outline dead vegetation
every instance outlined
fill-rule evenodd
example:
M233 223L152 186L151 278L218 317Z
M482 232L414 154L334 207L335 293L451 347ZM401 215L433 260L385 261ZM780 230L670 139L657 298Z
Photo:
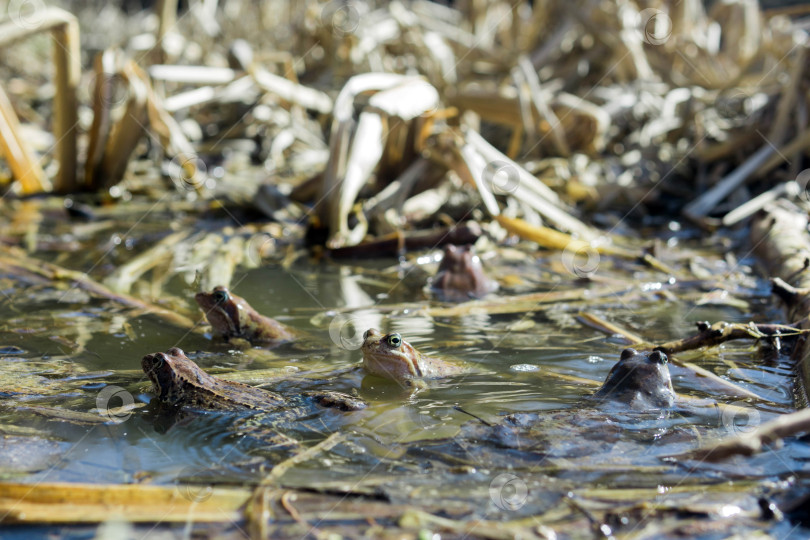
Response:
M4 151L20 194L52 189L37 163L40 159L60 165L53 187L57 192L137 190L130 161L147 151L177 189L212 198L245 187L243 202L261 196L263 183L285 187L270 212L289 206L298 223L322 229L329 247L359 244L365 237L416 227L439 210L452 192L474 189L489 217L503 214L591 240L601 234L581 222L575 207L666 206L668 198L679 200L687 216L706 224L768 188L796 195L781 184L799 179L802 143L808 136L806 112L805 36L787 16L761 12L753 2L716 3L707 13L700 2L662 3L467 3L454 10L428 1L407 4L239 2L220 7L200 3L178 14L176 2L162 1L153 14L137 13L123 36L92 33L98 52L79 50L77 17L56 9L9 12L2 41L7 56L26 55L25 37L50 30L54 38L53 149L39 156L21 134L14 108L4 105ZM19 71L7 69L14 104L32 93ZM239 151L250 153L267 174L240 175ZM97 16L112 28L123 28L124 14L107 7ZM206 163L226 156L226 178L211 173Z
M763 11L752 1L715 2L708 10L697 0L674 2L459 2L454 8L421 0L406 3L249 1L194 2L178 11L177 0L161 0L146 10L66 2L61 8L9 2L0 29L0 169L1 206L8 216L43 194L54 194L97 211L136 200L201 217L198 222L153 236L123 263L92 276L35 257L41 218L21 211L4 223L0 267L6 273L68 284L136 313L149 312L180 328L198 331L191 315L138 297L156 297L174 275L202 290L230 283L236 271L272 260L284 266L312 253L339 259L391 256L448 243L524 243L556 252L571 276L593 283L587 298L640 298L623 280L596 277L574 257L598 260L600 255L641 264L672 280L721 280L686 263L673 266L657 257L658 246L634 233L634 222L685 218L706 232L746 223L764 207L770 217L754 219L752 244L789 285L778 289L789 305L789 325L705 323L694 337L659 344L670 353L715 346L734 338L767 342L799 335L801 366L807 366L806 249L809 125L806 21L800 11ZM270 508L285 510L285 524L312 534L322 500L276 486L285 467L274 469L254 492L217 489L204 509L180 500L170 488L46 486L21 494L25 486L4 483L2 502L10 520L71 521L75 507L51 515L69 493L82 493L75 505L91 522L106 519L112 503L98 499L128 497L144 511L135 518L153 521L161 501L181 502L167 520L197 519L219 503L227 508L225 519L246 518L259 535L266 535ZM412 304L413 312L432 318L532 312L547 304L583 300L585 288L506 295L452 305ZM805 410L792 425L785 416L747 436L696 451L689 457L749 453L806 428ZM467 535L471 524L409 508L370 505L379 519L396 519L408 531L428 527ZM552 536L545 524L480 522L476 534L496 538L520 534ZM761 397L694 364L675 359L675 364L722 387L731 396L758 402ZM656 344L584 311L579 321L647 349ZM590 515L569 494L557 515ZM281 465L292 467L324 449L316 445ZM308 516L295 510L295 495L317 507ZM333 316L368 307L361 305L317 314ZM800 208L772 203L792 198ZM352 507L352 519L365 516Z

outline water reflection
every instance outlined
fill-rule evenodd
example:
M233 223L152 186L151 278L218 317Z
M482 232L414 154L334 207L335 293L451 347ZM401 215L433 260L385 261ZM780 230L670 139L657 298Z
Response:
M298 405L303 392L320 389L352 393L370 402L367 409L350 414L309 405L288 420L254 414L177 412L166 415L151 407L139 409L119 425L79 426L6 412L6 424L21 423L64 444L55 462L23 476L25 480L176 483L192 482L197 487L188 497L206 497L208 485L254 483L272 467L338 432L343 438L334 448L291 468L283 478L288 485L307 486L333 479L402 501L454 500L473 509L491 499L490 487L499 474L515 474L528 490L527 500L515 511L494 505L492 516L539 512L553 506L570 491L609 485L655 488L683 481L684 469L660 458L692 448L698 442L728 433L718 409L707 405L704 412L679 409L669 415L645 417L595 406L586 400L617 360L622 345L578 324L574 318L581 305L572 303L538 307L535 312L495 315L480 311L453 318L431 318L418 312L429 303L412 273L373 263L361 266L323 264L317 267L262 267L234 277L234 290L262 312L309 334L315 347L235 350L209 337L174 329L147 316L126 317L108 306L94 308L30 301L30 312L14 314L17 326L30 329L24 343L18 334L6 333L0 368L5 402L18 405L34 399L52 406L88 411L103 384L124 386L133 396L151 395L138 366L142 355L176 346L201 353L192 356L207 370L244 372L294 367L285 378L261 382ZM471 367L468 373L416 388L367 375L360 369L362 333L369 328L398 333L423 352L457 357ZM760 366L757 351L744 344L730 344L721 352L696 355L694 361L772 401L753 405L761 422L791 408L790 373L783 358ZM607 297L601 315L636 329L648 339L660 341L685 336L692 330L690 316L666 300L627 305ZM773 456L779 462L768 468L766 455L746 462L745 473L738 465L695 465L688 475L691 483L804 471L807 455L793 441ZM673 382L680 393L735 402L693 374L673 368ZM297 446L273 445L265 435L275 429L297 442ZM54 336L71 343L71 354L48 358L58 350ZM728 315L727 308L702 307L699 315ZM510 424L510 413L533 419ZM742 416L728 424L740 427ZM555 373L581 378L560 379ZM174 290L180 299L189 291Z

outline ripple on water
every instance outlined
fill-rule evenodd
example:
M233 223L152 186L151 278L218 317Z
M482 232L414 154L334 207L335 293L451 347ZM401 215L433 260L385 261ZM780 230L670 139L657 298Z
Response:
M181 412L174 416L156 415L149 419L141 418L143 425L136 428L134 445L141 469L151 473L156 482L173 481L182 472L186 476L222 469L237 470L234 464L249 458L247 441L233 432L234 416L226 413L191 413Z

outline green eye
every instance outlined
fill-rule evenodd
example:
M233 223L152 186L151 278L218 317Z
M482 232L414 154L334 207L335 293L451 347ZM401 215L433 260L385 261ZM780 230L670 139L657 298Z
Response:
M396 333L391 333L393 334L388 335L386 339L387 344L392 347L397 348L402 344L402 339L400 334Z
M229 301L229 295L227 290L222 289L218 289L213 292L214 300L218 303L223 303Z

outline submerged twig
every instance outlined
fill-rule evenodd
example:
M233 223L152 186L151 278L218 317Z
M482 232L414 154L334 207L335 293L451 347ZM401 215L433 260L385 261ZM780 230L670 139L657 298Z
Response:
M682 454L670 457L678 459L694 459L713 462L718 461L734 455L744 455L749 456L762 451L764 446L777 442L782 438L810 431L810 409L806 409L783 415L760 426L750 432L741 435L723 439L711 445Z
M70 281L75 286L96 296L116 302L126 307L152 314L178 327L191 330L195 329L196 323L187 317L157 305L149 303L126 294L116 293L82 273L64 268L54 264L30 258L21 249L7 246L0 246L0 267L7 269L13 274L19 269L41 276L53 281Z
M344 440L345 435L339 432L334 432L325 439L316 444L276 465L272 469L260 482L257 488L257 492L277 483L280 478L292 467L304 462L321 453L329 450Z

